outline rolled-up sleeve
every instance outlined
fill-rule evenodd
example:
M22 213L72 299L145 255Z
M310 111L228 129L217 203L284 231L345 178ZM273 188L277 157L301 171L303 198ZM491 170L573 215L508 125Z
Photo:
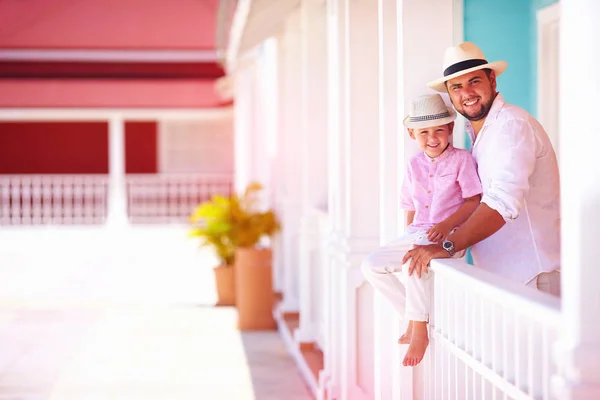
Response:
M534 170L536 158L536 145L535 132L529 123L524 120L510 120L505 122L498 135L497 152L494 156L494 169L490 176L488 189L484 191L482 202L498 212L507 222L516 219L520 213L529 190L529 178Z
M405 210L415 211L415 207L412 194L412 174L410 170L410 163L405 169L403 181L401 189L400 198L400 207Z

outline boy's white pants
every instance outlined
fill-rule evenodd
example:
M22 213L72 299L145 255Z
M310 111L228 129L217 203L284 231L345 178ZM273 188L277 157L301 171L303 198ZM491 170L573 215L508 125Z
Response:
M378 291L389 300L398 312L408 320L428 322L429 318L432 285L431 272L424 274L419 279L416 273L408 276L408 262L404 267L401 263L402 259L408 250L412 249L414 244L422 245L433 244L428 239L424 230L413 230L409 228L407 232L395 240L385 245L366 257L361 266L362 271L367 281ZM398 273L402 273L402 283L399 278ZM457 253L458 257L463 256Z

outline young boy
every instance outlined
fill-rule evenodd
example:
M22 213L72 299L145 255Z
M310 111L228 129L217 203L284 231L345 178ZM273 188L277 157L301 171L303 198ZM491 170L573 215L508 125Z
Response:
M410 160L406 168L401 193L401 206L406 212L406 229L403 235L368 256L362 264L362 270L368 282L394 305L399 313L409 319L407 331L397 342L410 345L403 361L404 366L415 366L421 361L429 343L427 328L430 307L431 285L428 274L413 274L409 276L408 264L403 268L401 261L405 253L416 245L423 245L444 242L450 232L466 221L480 202L482 189L474 159L468 151L454 148L450 143L456 112L446 105L439 94L419 96L412 104L411 114L403 120L411 138L415 140L422 151ZM393 273L404 272L405 281L403 286ZM444 246L452 257L462 257L465 253L454 254L453 248Z

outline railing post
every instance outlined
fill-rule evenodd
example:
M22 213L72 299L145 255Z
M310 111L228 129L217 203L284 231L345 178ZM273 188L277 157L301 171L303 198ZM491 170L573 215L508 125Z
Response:
M560 338L556 348L558 375L554 380L555 395L560 399L600 399L600 289L598 291L600 250L598 239L600 235L600 174L590 171L597 171L597 161L592 153L582 152L581 143L594 143L600 135L599 124L588 124L586 116L597 115L597 99L600 94L600 79L596 71L600 54L597 39L600 35L600 3L595 0L565 0L560 2L561 11L560 32L560 136L561 186L562 223L561 227L562 249L562 320ZM577 140L571 135L577 131Z

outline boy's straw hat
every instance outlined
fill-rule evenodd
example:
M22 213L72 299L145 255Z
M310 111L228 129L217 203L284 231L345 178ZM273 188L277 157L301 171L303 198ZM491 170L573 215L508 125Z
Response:
M464 42L456 46L448 47L445 53L443 65L444 70L443 74L444 76L427 84L428 87L436 91L445 93L447 90L445 82L462 75L478 70L488 68L494 70L497 77L503 73L507 66L507 61L497 61L489 63L480 49L474 44L470 42Z
M410 114L404 118L403 123L406 128L417 129L435 126L439 126L447 124L453 121L456 117L456 113L453 108L446 105L440 94L430 94L420 96L412 102Z

